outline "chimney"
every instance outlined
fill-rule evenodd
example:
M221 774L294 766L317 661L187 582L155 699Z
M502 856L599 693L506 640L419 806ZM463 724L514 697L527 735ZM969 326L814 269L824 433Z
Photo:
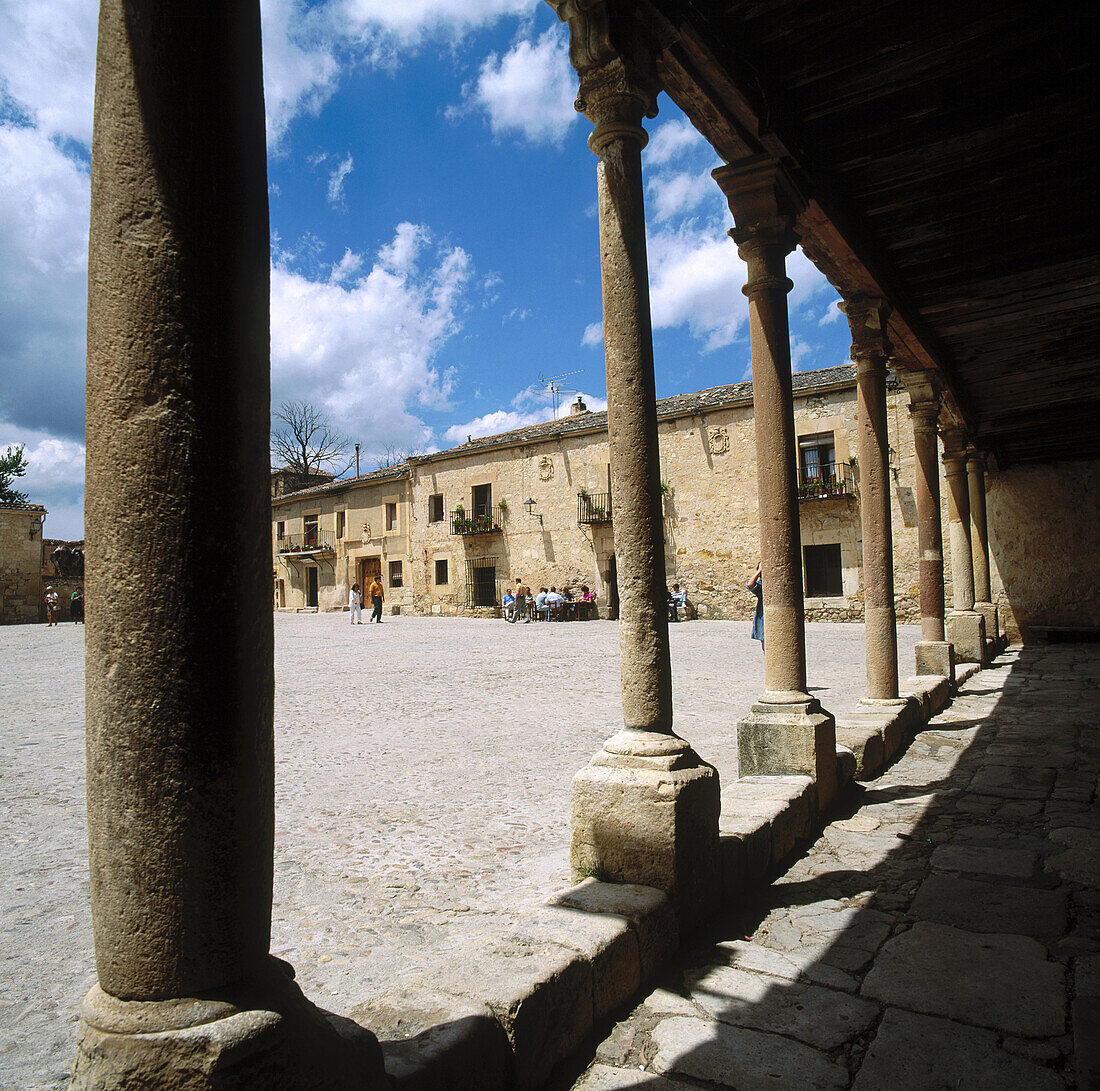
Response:
M587 406L580 395L578 395L576 402L570 406L570 416L575 416L589 412Z

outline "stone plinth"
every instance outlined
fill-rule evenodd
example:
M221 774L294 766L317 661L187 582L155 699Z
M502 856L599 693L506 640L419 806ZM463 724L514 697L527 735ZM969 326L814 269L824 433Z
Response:
M835 722L833 716L823 710L817 700L803 693L781 694L767 692L737 725L739 777L805 775L813 778L817 786L817 809L822 811L835 796L837 775Z
M71 1085L74 1091L151 1088L161 1091L255 1091L325 1091L354 1088L363 1091L384 1091L389 1085L384 1078L381 1049L374 1035L347 1019L328 1019L300 993L288 965L272 958L261 979L234 989L221 990L203 998L144 1001L117 1000L95 985L83 1002L76 1058Z
M998 608L995 604L988 602L976 602L973 609L982 615L984 620L986 640L991 644L996 644L1000 636L1000 625Z
M915 647L915 672L917 676L939 675L947 678L953 682L955 675L955 649L950 641L921 641Z
M985 620L981 614L975 611L950 611L946 618L946 639L954 646L954 655L956 662L981 664L985 659Z
M640 732L622 731L573 778L571 804L571 866L576 881L591 876L608 882L640 884L665 891L679 914L682 928L691 929L712 911L719 892L718 826L720 793L718 773L681 740L671 735L664 746L636 738Z

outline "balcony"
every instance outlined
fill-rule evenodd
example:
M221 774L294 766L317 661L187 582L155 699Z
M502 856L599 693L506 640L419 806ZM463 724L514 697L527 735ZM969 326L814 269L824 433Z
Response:
M815 500L854 496L852 467L845 463L830 462L819 464L813 467L800 467L798 473L798 495L800 500Z
M578 525L611 524L612 518L611 493L578 493Z
M471 515L463 511L453 511L451 517L451 533L464 536L496 533L501 531L502 527L498 517L492 513L480 513Z
M282 556L293 555L318 555L335 553L333 533L328 531L313 530L303 534L296 534L288 535L277 541L276 546L278 555Z

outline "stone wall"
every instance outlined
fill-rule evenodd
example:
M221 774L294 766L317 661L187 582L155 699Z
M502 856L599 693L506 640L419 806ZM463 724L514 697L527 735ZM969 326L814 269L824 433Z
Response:
M1100 525L1100 494L1095 486L1100 460L1014 467L987 476L987 504L991 546L992 589L1010 640L1028 640L1037 625L1100 630L1100 553L1095 548L1097 529Z
M0 505L0 624L26 623L46 620L43 600L41 520L46 510L38 505Z
M571 418L568 430L517 433L411 459L406 475L384 480L341 483L275 502L274 520L283 522L286 537L302 533L304 515L317 514L319 528L334 537L338 512L343 510L346 528L331 557L298 560L279 555L280 542L275 535L276 579L282 581L282 607L296 609L305 607L305 568L318 567L319 609L342 609L362 557L381 558L389 602L429 615L493 612L473 602L474 567L490 567L494 600L499 604L501 588L521 576L530 586L591 586L605 617L614 599L614 518L609 522L578 524L579 493L605 494L611 490L606 415L582 413ZM659 425L668 582L683 585L700 618L749 619L756 601L744 588L757 563L759 548L757 481L753 411L746 395L718 400L695 394L661 403ZM832 433L837 463L851 475L851 494L800 501L803 546L840 545L842 595L805 600L808 620L863 620L863 593L854 375L847 369L831 369L817 386L795 392L796 433L801 437ZM888 439L893 450L891 484L897 610L900 622L919 622L914 446L906 392L897 388L888 393ZM474 487L489 487L492 521L500 527L473 534L453 534L453 519L460 505L466 516L474 515ZM386 502L398 503L399 525L395 532L382 527ZM389 588L389 561L402 561L403 588ZM432 497L442 497L442 519L432 504ZM437 581L445 562L446 582Z
M379 563L388 606L411 606L412 598L407 579L410 568L409 543L409 509L407 476L403 471L377 479L355 480L331 485L307 495L279 499L273 506L272 540L275 608L296 610L307 608L308 569L316 569L319 611L346 610L351 583L361 582L362 562L369 561ZM290 547L302 540L306 519L315 515L320 536L332 546L331 552L317 553L293 552ZM386 517L388 504L397 505L397 527L389 528ZM400 565L401 587L391 586L392 565Z

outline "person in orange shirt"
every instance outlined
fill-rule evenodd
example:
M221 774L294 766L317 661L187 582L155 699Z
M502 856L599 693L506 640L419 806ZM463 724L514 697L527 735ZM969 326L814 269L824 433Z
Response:
M372 601L373 607L373 611L368 621L373 621L382 624L382 609L384 597L383 588L378 577L374 576L369 586L368 590L368 594Z

